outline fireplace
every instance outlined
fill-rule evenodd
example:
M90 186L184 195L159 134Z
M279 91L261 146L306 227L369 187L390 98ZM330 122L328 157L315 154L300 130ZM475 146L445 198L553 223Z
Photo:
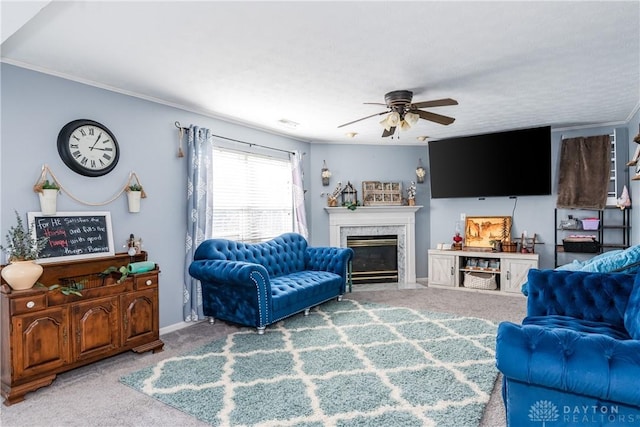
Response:
M347 236L347 247L354 249L354 255L352 263L352 280L354 284L365 283L379 283L398 282L398 266L397 257L398 239L396 235L373 235L365 236Z
M329 215L329 226L330 246L347 247L347 237L378 236L386 236L391 235L396 236L397 242L396 258L397 262L397 282L404 285L416 283L416 272L415 265L416 261L415 246L415 212L422 206L363 206L353 211L340 207L324 207Z

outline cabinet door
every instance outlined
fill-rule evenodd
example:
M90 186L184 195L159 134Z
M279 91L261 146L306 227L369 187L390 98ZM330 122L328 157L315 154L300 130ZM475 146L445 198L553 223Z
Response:
M537 268L537 260L521 259L502 259L501 287L504 292L521 293L521 287L527 280L527 275L530 268Z
M122 322L122 342L124 346L131 347L138 346L159 339L158 297L156 289L149 289L140 291L127 293L121 296Z
M454 255L440 254L429 254L429 279L428 284L455 287L456 268L455 264L456 258Z
M20 379L34 375L47 373L65 365L69 360L70 351L69 340L69 329L68 312L65 307L59 307L44 310L33 313L14 316L11 321L12 327L11 339L12 345L12 364L15 380Z
M118 308L117 297L111 297L76 303L71 306L72 319L73 355L74 361L87 359L106 355L117 349L119 345Z

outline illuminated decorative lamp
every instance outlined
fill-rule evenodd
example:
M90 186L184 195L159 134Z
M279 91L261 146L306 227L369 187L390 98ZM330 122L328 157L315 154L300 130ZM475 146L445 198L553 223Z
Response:
M424 183L425 178L426 174L426 170L424 167L420 158L416 169L417 183Z
M394 111L387 115L385 119L380 122L380 124L386 129L384 130L390 131L391 128L399 125L401 120L400 115L398 112Z
M414 126L418 121L420 117L417 113L413 113L409 112L404 115L404 121L408 123L410 126Z
M326 164L326 160L323 160L323 166L321 170L322 185L327 187L330 183L330 181L331 173Z

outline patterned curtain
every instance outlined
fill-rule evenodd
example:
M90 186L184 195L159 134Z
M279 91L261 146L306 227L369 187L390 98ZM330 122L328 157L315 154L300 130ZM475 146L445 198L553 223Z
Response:
M195 321L204 319L200 282L190 276L188 270L198 245L211 234L213 213L213 196L209 193L212 158L211 130L191 125L187 132L187 160L188 164L187 175L187 192L186 196L187 220L185 247L184 281L183 296L183 317L185 321Z
M306 218L306 213L304 201L304 190L302 164L302 155L297 151L294 152L290 154L290 158L292 166L293 197L294 201L293 205L295 218L294 227L294 231L300 234L308 240L308 232Z

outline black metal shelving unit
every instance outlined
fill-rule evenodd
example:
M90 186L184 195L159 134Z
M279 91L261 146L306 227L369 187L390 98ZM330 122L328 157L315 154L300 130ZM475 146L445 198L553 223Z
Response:
M620 249L627 249L630 245L631 230L630 217L630 208L621 209L615 206L607 206L604 210L576 209L560 209L556 208L554 211L555 221L554 240L555 244L554 259L555 268L566 263L558 263L558 255L566 252L562 243L563 236L567 236L571 233L576 234L595 234L599 243L599 249L595 252L569 252L573 254L593 255L611 250ZM595 217L599 218L599 226L597 230L570 229L564 229L560 228L560 220L559 215L573 215L574 218ZM620 214L620 221L615 221L611 218L617 216L616 213Z

